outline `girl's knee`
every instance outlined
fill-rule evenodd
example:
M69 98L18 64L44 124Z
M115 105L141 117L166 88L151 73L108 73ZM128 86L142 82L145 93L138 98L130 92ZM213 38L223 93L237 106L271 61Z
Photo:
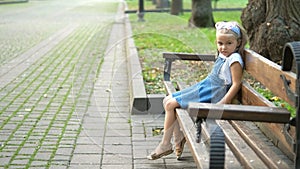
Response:
M164 105L166 110L173 110L178 107L180 107L180 106L176 100L177 99L172 98L172 99L167 100Z
M172 98L171 95L166 96L163 100L163 106L165 107L166 104L168 100L170 100Z

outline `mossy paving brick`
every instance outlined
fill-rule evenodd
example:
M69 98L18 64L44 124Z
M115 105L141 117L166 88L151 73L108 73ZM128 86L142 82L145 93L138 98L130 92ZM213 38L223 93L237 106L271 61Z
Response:
M33 154L36 148L34 147L27 147L25 146L21 148L18 154L26 155L30 155Z

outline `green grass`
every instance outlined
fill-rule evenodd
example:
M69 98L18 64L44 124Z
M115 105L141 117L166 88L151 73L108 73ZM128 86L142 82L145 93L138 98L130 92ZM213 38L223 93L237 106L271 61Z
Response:
M217 4L217 8L242 8L246 6L248 2L248 0L218 0ZM214 1L212 0L212 4L214 7Z

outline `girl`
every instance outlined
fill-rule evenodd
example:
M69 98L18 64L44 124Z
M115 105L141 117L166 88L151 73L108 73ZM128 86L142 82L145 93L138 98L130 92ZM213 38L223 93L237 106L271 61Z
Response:
M162 140L155 150L146 158L153 160L157 159L170 154L173 152L171 141L172 135L173 133L177 159L180 158L186 141L180 129L176 119L175 110L177 108L187 108L189 102L202 102L209 103L226 104L230 103L240 89L244 63L243 60L244 50L247 40L245 31L239 26L237 22L219 22L215 24L216 30L216 40L218 55L213 68L210 74L205 79L190 87L172 94L166 97L163 102L165 111L164 134Z

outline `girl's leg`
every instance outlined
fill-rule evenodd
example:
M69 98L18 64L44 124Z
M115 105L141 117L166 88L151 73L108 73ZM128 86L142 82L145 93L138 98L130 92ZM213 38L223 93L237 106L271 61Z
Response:
M179 105L175 99L170 97L166 97L164 100L165 115L164 130L164 134L161 142L157 147L147 158L153 160L157 159L170 154L173 152L172 147L171 140L173 132L174 126L174 122L176 121L175 110L176 107L179 107Z
M174 124L173 128L173 132L174 140L176 146L176 150L177 148L181 148L180 146L181 142L184 138L184 136L181 130L180 131L180 127L177 120L176 119L175 110L174 112L175 120L173 126ZM166 111L166 106L165 106L167 102L171 99L173 98L170 95L168 96L163 100L163 104ZM165 123L166 123L167 119L165 119ZM168 124L164 124L166 125L164 126L168 126ZM166 139L167 141L169 140L167 139ZM173 109L174 110L176 107Z
M186 140L183 133L180 129L180 127L177 119L174 123L173 135L174 139L175 147L175 151L177 159L180 159L183 152L184 146L186 142Z
M174 98L169 98L167 97L164 105L165 111L164 131L163 140L162 138L162 143L163 145L167 145L170 144L174 129L175 126L178 127L176 124L177 124L175 112L175 108L181 107L180 106Z
M170 141L173 133L174 140L177 159L180 159L181 156L184 148L184 145L186 141L184 136L181 130L175 114L175 109L176 108L180 106L179 105L176 101L174 98L173 101L171 97L167 98L163 100L165 104L164 104L166 112L165 119L165 125L164 123L165 132L163 138L163 144L166 145L170 144ZM175 107L174 109L172 105L173 104L174 104ZM170 107L171 111L167 111ZM170 105L170 102L176 102L176 103L171 103ZM167 131L166 129L167 127Z

